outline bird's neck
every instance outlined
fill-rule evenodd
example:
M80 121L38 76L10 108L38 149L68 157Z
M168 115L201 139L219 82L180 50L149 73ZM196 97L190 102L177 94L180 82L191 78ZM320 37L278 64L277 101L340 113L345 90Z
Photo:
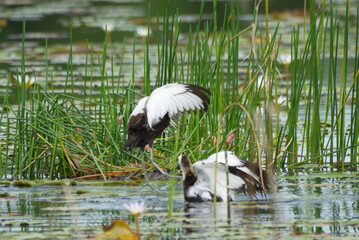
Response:
M193 170L191 168L191 170L185 173L184 174L184 185L191 186L197 181L197 176Z

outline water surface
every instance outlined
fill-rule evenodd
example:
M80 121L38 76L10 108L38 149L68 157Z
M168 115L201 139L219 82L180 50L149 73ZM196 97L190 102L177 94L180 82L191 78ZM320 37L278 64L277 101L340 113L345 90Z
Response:
M230 204L230 219L228 219L226 205L218 202L214 210L214 203L184 203L181 183L176 186L174 201L174 210L171 218L167 218L167 209L168 199L167 192L158 193L146 188L135 186L120 186L116 184L105 184L101 182L80 182L76 185L69 185L69 181L62 185L54 186L44 181L33 183L33 187L22 188L3 184L0 191L3 196L0 200L0 224L1 239L49 239L65 239L92 238L102 234L101 225L120 219L127 221L131 227L135 228L133 216L126 211L122 204L137 201L145 201L148 207L147 211L140 217L140 231L143 238L151 235L155 239L250 239L286 239L290 238L307 239L353 239L359 237L359 190L358 185L359 179L356 174L344 173L313 173L309 174L284 174L277 178L278 188L264 198L253 200L244 195L236 195L235 201ZM167 184L162 182L155 186L162 186L165 191Z

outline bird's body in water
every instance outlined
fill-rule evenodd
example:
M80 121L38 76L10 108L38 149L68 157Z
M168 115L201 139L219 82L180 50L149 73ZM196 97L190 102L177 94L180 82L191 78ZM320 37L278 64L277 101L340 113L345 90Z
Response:
M274 182L273 181L266 171L262 170L264 190L263 188L260 174L260 170L258 166L238 157L231 152L222 151L214 154L205 160L199 161L192 165L188 157L184 156L179 156L178 161L183 173L183 184L185 201L196 202L214 201L215 182L214 179L216 159L217 159L216 201L233 201L234 197L234 193L242 193L247 194L252 197L256 195L256 193L265 194L265 189L269 189L273 186ZM227 199L227 185L226 164L225 160L227 154L227 157L229 185L228 184L229 195Z
M140 147L143 155L144 148L148 144L151 148L151 156L153 155L152 145L155 139L169 126L171 118L181 113L192 111L201 110L206 111L210 100L209 99L210 92L206 89L197 85L175 83L171 84L168 84L154 90L150 96L142 98L134 109L129 118L127 128L127 139L121 150L121 154L127 149L131 150L136 147ZM151 161L156 165L151 157Z

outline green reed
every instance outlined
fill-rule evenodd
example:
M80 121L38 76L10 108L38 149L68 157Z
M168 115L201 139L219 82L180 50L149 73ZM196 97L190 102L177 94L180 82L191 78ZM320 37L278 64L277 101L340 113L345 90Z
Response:
M358 78L359 72L359 37L359 8L357 8L356 29L355 33L356 31L355 58L354 69L353 73L354 79L354 85L352 93L352 100L356 99L356 102L351 105L351 114L352 118L350 139L351 139L350 145L351 147L350 153L351 157L351 165L356 171L358 168L357 164L358 162L358 151L357 140L359 137L359 100L358 102L359 96L359 82Z

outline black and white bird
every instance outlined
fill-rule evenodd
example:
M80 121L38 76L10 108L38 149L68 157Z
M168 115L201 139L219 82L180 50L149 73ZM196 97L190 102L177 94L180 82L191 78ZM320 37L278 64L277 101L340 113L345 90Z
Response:
M264 188L263 190L259 167L255 164L238 157L231 152L227 151L222 151L217 153L216 201L233 201L235 193L242 193L247 194L252 197L256 195L256 193L265 194L265 190L266 189L270 189L274 183L272 179L266 171L262 170L263 181ZM178 162L181 168L183 176L183 184L185 201L192 202L214 201L215 182L214 178L216 159L216 154L213 154L206 159L197 162L192 165L189 158L182 155L178 157ZM227 199L227 187L226 166L225 161L226 155L227 153L227 160L229 176L228 186L229 194Z
M121 150L121 154L127 149L131 150L136 147L140 147L142 151L142 165L144 169L144 149L147 144L151 147L151 162L163 173L153 160L153 152L152 145L155 139L169 126L171 118L181 113L192 111L201 110L206 111L210 101L209 97L210 93L207 89L196 85L176 83L165 85L154 90L150 96L142 98L134 109L129 118L127 128L127 140ZM146 180L148 184L148 180L145 173Z

